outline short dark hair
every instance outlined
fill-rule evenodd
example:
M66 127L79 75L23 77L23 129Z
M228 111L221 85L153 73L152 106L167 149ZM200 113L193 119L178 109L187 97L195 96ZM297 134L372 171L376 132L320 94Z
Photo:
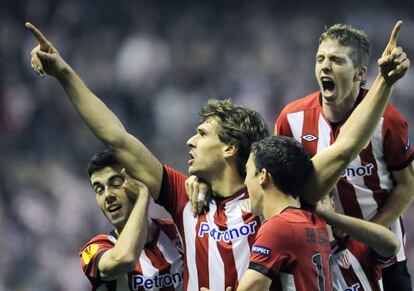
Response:
M89 162L87 166L87 170L89 175L89 177L91 177L93 173L97 171L106 167L120 166L119 162L112 151L108 149L106 149L94 155Z
M233 105L231 99L220 100L214 99L210 99L203 107L200 113L203 122L212 117L217 119L218 125L218 136L221 142L228 144L232 143L233 144L238 145L238 169L240 176L244 179L246 175L246 165L250 152L251 144L264 138L270 135L266 124L262 116L258 112L246 107Z
M266 169L272 177L275 186L276 186L284 193L290 195L295 198L300 194L308 178L314 169L309 154L302 145L290 137L282 136L270 136L258 142L253 143L251 152L253 153L254 161L257 171L261 171L261 169Z
M350 57L353 62L354 67L361 65L366 67L368 66L370 51L370 44L366 33L362 30L356 28L351 25L338 23L330 27L322 33L319 40L319 44L323 42L324 40L329 39L337 40L341 45L346 46L351 48L352 50Z

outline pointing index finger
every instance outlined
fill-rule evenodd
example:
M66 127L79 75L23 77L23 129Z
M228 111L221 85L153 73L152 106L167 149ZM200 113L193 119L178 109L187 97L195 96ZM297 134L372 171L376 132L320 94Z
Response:
M397 42L398 36L402 26L403 21L399 20L395 25L392 32L388 43L386 47L385 53L387 54L391 54L392 50L397 46Z
M49 45L49 42L39 30L33 25L29 22L26 22L25 26L28 30L32 32L32 33L35 37L42 48L47 45Z

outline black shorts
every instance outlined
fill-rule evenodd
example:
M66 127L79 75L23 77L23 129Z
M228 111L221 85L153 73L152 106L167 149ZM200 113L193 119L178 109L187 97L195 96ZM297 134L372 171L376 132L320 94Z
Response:
M383 269L382 272L382 279L383 283L384 291L412 291L411 278L406 265L406 261L401 261Z

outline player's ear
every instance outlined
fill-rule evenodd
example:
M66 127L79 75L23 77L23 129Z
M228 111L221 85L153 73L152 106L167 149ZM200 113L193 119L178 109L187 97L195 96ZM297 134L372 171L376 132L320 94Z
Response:
M237 145L231 143L229 144L225 144L223 148L224 156L225 158L229 158L236 155L234 154L238 153L237 152L239 148Z
M356 69L355 80L357 81L361 81L366 80L367 68L368 67L362 66L358 66L357 71Z
M270 174L267 169L263 168L259 173L259 182L262 187L266 187L271 181L272 179Z

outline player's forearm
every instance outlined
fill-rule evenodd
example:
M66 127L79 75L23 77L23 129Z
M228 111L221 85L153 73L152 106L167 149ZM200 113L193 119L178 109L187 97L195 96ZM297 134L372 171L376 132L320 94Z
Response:
M384 257L391 257L397 253L400 246L399 242L393 233L385 227L381 225L360 219L344 215L328 210L317 211L325 220L330 225L343 231L355 239L364 243L376 251L380 255Z
M122 141L122 136L126 134L126 132L122 124L113 112L97 97L93 94L73 69L68 65L56 77L62 86L66 94L82 118L95 135L104 143L108 146L111 146Z
M105 277L110 277L127 272L133 269L138 258L143 249L147 239L148 223L148 217L149 193L140 193L126 224L119 237L114 247L102 256L99 264L100 270Z
M385 203L378 212L371 220L371 221L382 225L388 227L400 217L411 204L414 199L414 186L398 184L396 186L390 194Z
M365 97L355 109L351 115L342 127L336 142L340 144L346 156L349 156L350 161L353 160L366 145L370 139L379 121L382 116L392 91L393 86L388 84L382 76L379 73L373 85Z

